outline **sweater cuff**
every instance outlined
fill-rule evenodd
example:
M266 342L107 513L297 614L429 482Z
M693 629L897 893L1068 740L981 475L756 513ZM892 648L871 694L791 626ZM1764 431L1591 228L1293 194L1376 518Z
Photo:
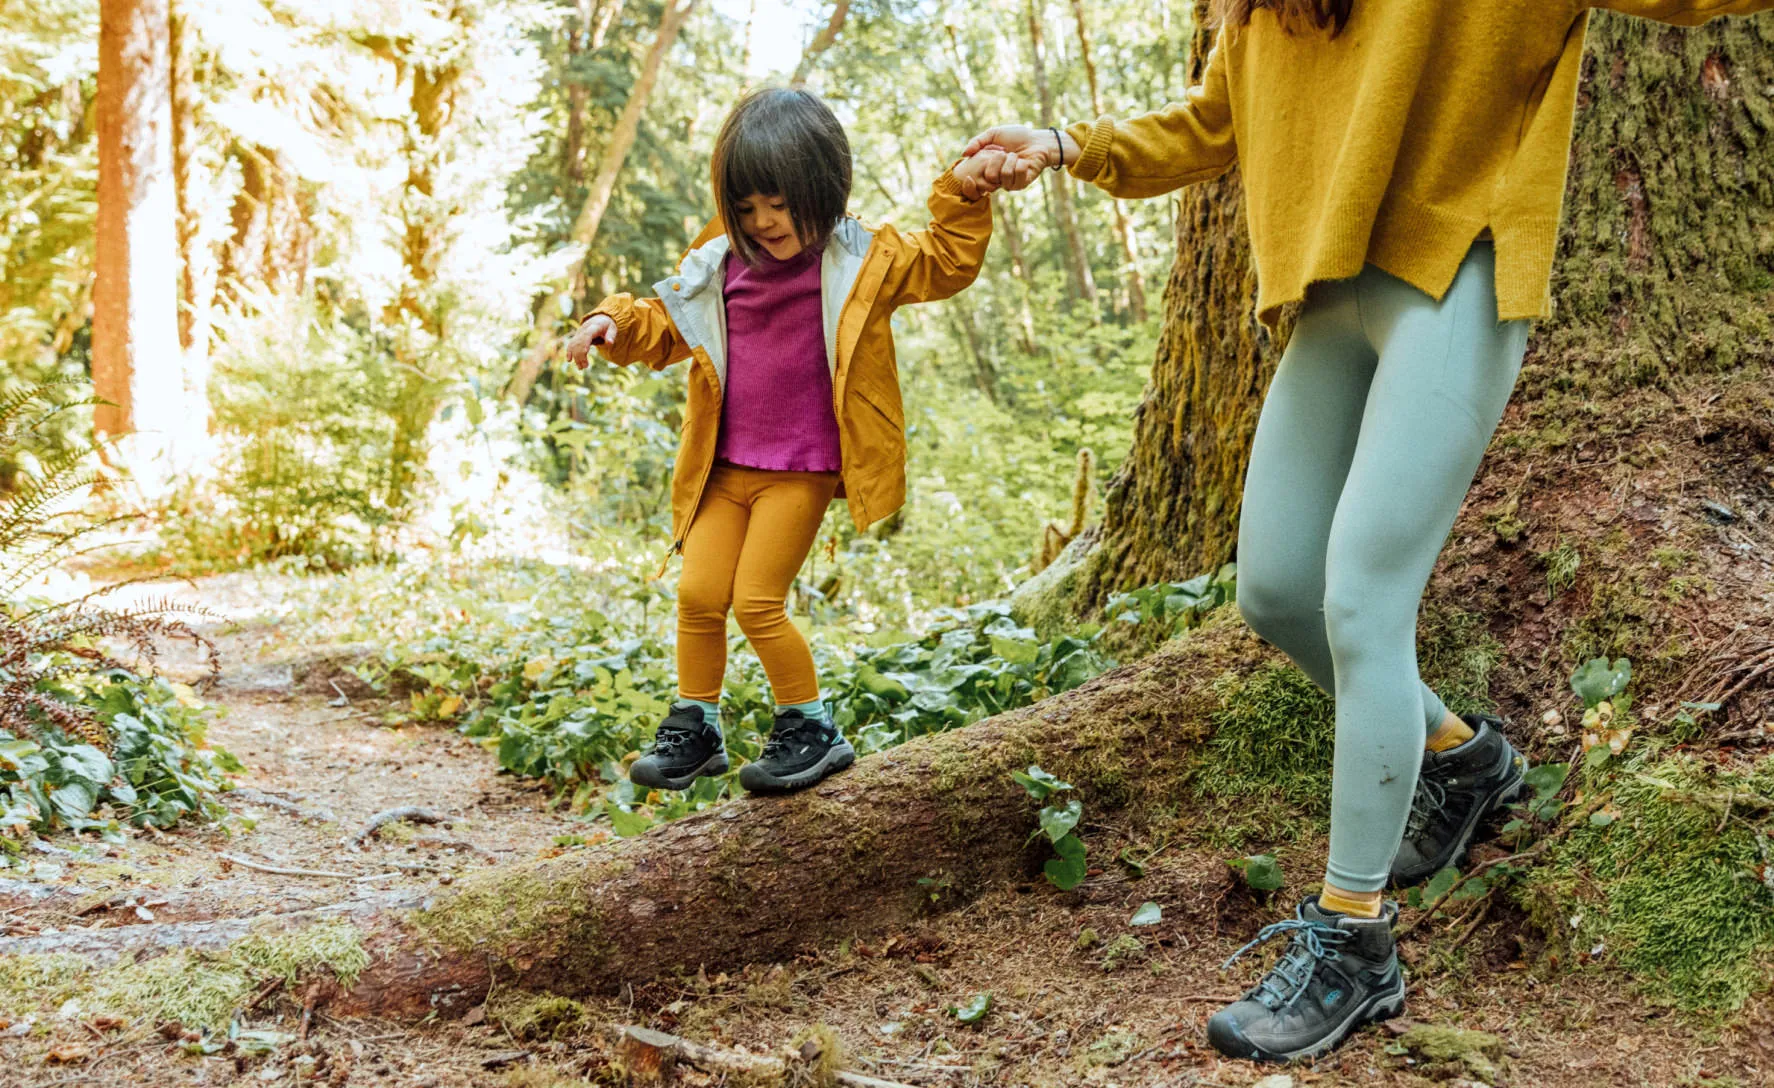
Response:
M1068 127L1067 131L1081 147L1081 154L1068 170L1072 175L1086 182L1094 182L1103 171L1113 139L1115 122L1109 117L1103 117L1092 123L1079 123Z
M633 305L629 298L623 295L615 295L607 298L603 301L580 321L581 325L600 314L611 318L615 326L616 336L625 336L634 323Z
M952 166L939 176L933 185L934 191L951 195L966 201L967 197L959 179L954 176Z

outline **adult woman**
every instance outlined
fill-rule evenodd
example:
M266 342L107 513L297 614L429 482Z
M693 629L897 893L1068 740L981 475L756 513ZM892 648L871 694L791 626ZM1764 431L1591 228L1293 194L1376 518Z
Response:
M1226 0L1202 81L1181 103L1122 123L1106 118L1061 130L1002 125L976 137L967 152L993 145L1010 153L981 172L985 180L1020 189L1043 168L1060 166L1120 197L1154 196L1242 165L1258 284L1257 317L1272 328L1284 304L1303 302L1300 319L1264 403L1246 480L1238 546L1240 606L1251 626L1335 696L1337 715L1330 849L1323 892L1260 936L1291 935L1290 946L1258 986L1209 1021L1209 1039L1226 1054L1278 1061L1326 1052L1362 1023L1402 1012L1404 994L1383 887L1416 881L1460 858L1482 818L1520 789L1522 764L1493 719L1452 716L1417 676L1414 632L1419 598L1515 382L1532 318L1545 316L1588 11L1595 6L1683 25L1770 9L1774 0L1511 0L1480 4L1433 0Z

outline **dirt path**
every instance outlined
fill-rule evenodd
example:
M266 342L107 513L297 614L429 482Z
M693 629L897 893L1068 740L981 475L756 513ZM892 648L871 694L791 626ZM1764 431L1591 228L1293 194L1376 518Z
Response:
M1498 909L1458 949L1414 941L1411 1020L1494 1032L1501 1048L1481 1063L1427 1061L1395 1041L1406 1024L1371 1031L1317 1066L1278 1070L1222 1060L1203 1045L1203 1024L1222 1000L1254 978L1254 964L1222 976L1218 964L1263 925L1288 910L1244 891L1214 851L1178 841L1134 840L1112 827L1090 828L1094 856L1113 857L1125 846L1152 857L1141 880L1117 869L1095 876L1070 897L1035 881L944 911L942 888L927 922L899 933L870 935L795 963L631 987L617 1001L539 1004L523 995L495 995L474 1022L416 1025L330 1020L323 1010L306 1023L306 1036L250 1056L237 1047L192 1054L194 1040L163 1037L153 1025L112 1025L81 1015L13 1021L0 1009L0 1083L21 1088L63 1086L266 1085L571 1088L618 1082L599 1028L612 1023L644 1024L710 1043L766 1053L817 1023L836 1029L847 1066L866 1075L927 1088L1501 1084L1574 1088L1589 1085L1753 1085L1774 1083L1774 1006L1763 1000L1735 1028L1706 1028L1634 1001L1624 980L1596 969L1547 974L1521 939L1523 920ZM286 664L305 649L291 644L275 617L284 605L276 584L249 577L213 579L178 591L226 617L213 629L226 658L222 684L209 696L224 711L210 737L246 764L226 828L137 836L120 846L81 844L78 856L43 856L36 884L79 887L78 897L35 904L0 895L0 921L12 935L293 911L393 891L424 894L466 871L558 848L556 836L587 831L584 823L550 809L545 793L496 772L492 757L466 738L444 728L384 725L390 708L357 698ZM301 1035L305 1016L290 995L272 995L239 1022L247 1030ZM441 824L392 824L360 847L351 843L375 814L403 806L421 807L445 818ZM991 993L990 1012L975 1026L961 1023L952 1010ZM1283 865L1306 867L1322 844L1304 840L1283 851ZM1150 900L1164 909L1156 926L1131 926L1131 915ZM197 667L188 655L166 663L173 673ZM253 866L334 875L269 874ZM728 1083L691 1073L682 1083Z

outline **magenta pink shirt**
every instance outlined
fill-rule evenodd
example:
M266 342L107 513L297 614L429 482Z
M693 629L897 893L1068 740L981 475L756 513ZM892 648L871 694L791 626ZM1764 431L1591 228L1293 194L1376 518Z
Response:
M752 269L734 255L727 258L725 272L728 363L716 460L766 470L834 472L841 469L839 432L833 406L832 380L827 360L821 306L821 253L810 249L782 262L760 252L761 266Z

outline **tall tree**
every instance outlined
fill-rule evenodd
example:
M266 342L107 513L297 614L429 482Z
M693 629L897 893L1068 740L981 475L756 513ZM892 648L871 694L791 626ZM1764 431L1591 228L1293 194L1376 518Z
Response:
M1147 315L1147 304L1142 278L1139 271L1137 246L1132 225L1121 202L1111 201L1116 236L1122 251L1124 265L1123 280L1130 314L1136 322L1143 322ZM1084 0L1071 0L1078 36L1080 54L1087 81L1093 114L1101 118L1106 112L1099 86Z
M207 253L201 243L202 218L196 191L198 180L195 161L198 146L197 113L199 94L193 67L198 43L195 29L184 9L184 0L171 0L169 32L172 164L177 212L177 232L181 297L178 318L179 343L185 354L184 371L194 405L207 408L208 348L214 280Z
M1774 16L1724 20L1689 31L1602 13L1591 25L1565 202L1566 214L1553 281L1556 315L1536 328L1520 399L1555 383L1582 383L1598 372L1617 382L1661 382L1685 370L1734 366L1774 338L1765 292L1774 278L1774 136L1760 91L1774 83ZM1194 575L1232 558L1250 436L1283 342L1270 342L1253 320L1255 273L1250 259L1237 171L1181 193L1173 266L1164 300L1164 324L1148 390L1136 413L1132 449L1109 486L1103 524L1072 592L1075 605L1092 609L1120 588ZM1205 0L1197 0L1190 79L1198 79L1209 44Z
M560 318L564 307L583 295L586 287L585 256L595 241L603 216L608 207L625 160L634 143L642 115L658 81L663 62L697 0L667 0L657 32L604 149L599 168L569 234L569 244L579 253L568 289L551 294L537 311L531 344L507 387L507 394L516 404L524 404L545 363L556 353Z
M1072 298L1093 303L1096 294L1087 254L1077 225L1070 176L1062 171L1047 173L1047 183L1066 259L1065 264ZM1054 126L1054 102L1046 72L1044 38L1038 0L1024 0L1033 72L1042 125Z
M850 7L850 0L835 0L833 10L827 23L805 48L790 81L790 86L798 88L803 86L822 55L834 45L843 26Z
M167 0L101 0L97 99L99 170L94 292L93 373L96 395L108 402L95 408L94 429L101 435L134 436L124 443L126 458L144 490L159 490L171 474L190 468L202 451L203 428L186 392L178 334L176 203L172 164L170 21Z
M623 0L575 0L575 24L568 31L568 77L567 82L568 114L563 166L569 193L573 193L584 181L584 150L590 87L577 70L579 61L596 53L602 48L606 34L623 7Z

